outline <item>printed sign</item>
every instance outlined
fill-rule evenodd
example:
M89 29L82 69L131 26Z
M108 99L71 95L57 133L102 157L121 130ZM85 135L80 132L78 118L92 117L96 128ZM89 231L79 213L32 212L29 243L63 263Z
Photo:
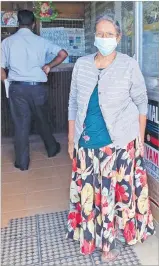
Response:
M159 181L159 104L157 101L149 100L148 107L148 111L146 131L145 138L145 157L147 170L150 175L156 179L158 179Z
M159 179L159 151L158 151L150 146L146 144L145 145L145 159L147 171L150 175L156 179Z
M4 12L6 11L1 11L1 27L17 27L18 25L17 12L12 11L8 11Z

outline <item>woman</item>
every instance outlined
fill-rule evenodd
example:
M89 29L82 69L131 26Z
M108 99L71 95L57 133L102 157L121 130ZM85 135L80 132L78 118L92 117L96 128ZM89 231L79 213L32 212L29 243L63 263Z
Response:
M73 71L69 103L69 122L68 149L70 157L73 161L71 186L70 189L70 210L68 218L68 230L67 237L80 241L80 249L82 254L91 254L97 248L102 249L102 260L108 262L115 259L119 254L117 242L119 241L129 245L144 241L148 236L154 234L153 220L149 205L147 179L143 156L143 149L146 120L147 106L147 95L144 80L137 62L132 58L115 50L121 38L121 32L119 23L108 17L103 17L98 20L96 25L95 40L94 45L99 49L97 53L83 57L77 60Z

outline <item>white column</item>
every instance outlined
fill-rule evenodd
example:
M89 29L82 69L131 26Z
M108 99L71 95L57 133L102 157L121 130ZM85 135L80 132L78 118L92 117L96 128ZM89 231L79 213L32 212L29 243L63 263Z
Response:
M115 4L114 7L115 15L115 19L118 20L119 24L121 25L122 20L121 19L121 8L122 2L120 1L115 1L114 4Z
M95 29L96 15L96 2L93 2L92 0L91 5L91 33L92 39L91 37L92 43L92 50L91 48L92 52L93 54L96 50L96 48L94 46L94 35Z
M119 23L121 28L122 25L121 12L121 8L122 2L120 1L115 1L114 4L115 18ZM118 46L118 47L121 52L121 41Z
M134 12L135 24L135 58L138 62L140 66L140 67L142 71L142 50L143 34L143 3L138 1L136 1L134 6L135 8Z

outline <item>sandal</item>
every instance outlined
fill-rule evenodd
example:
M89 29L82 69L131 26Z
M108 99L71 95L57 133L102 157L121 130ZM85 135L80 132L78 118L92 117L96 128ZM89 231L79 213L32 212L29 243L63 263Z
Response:
M101 258L102 262L106 263L104 262L108 263L112 261L116 260L116 259L120 254L120 250L118 249L113 249L109 252L104 252L103 251L102 256Z

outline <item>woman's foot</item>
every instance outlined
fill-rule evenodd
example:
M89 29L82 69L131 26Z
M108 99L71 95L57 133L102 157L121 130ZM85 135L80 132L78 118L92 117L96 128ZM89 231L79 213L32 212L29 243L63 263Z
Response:
M110 263L108 262L113 261L120 255L120 250L118 249L113 249L109 252L103 252L102 255L102 259L101 257L102 261L103 262Z

